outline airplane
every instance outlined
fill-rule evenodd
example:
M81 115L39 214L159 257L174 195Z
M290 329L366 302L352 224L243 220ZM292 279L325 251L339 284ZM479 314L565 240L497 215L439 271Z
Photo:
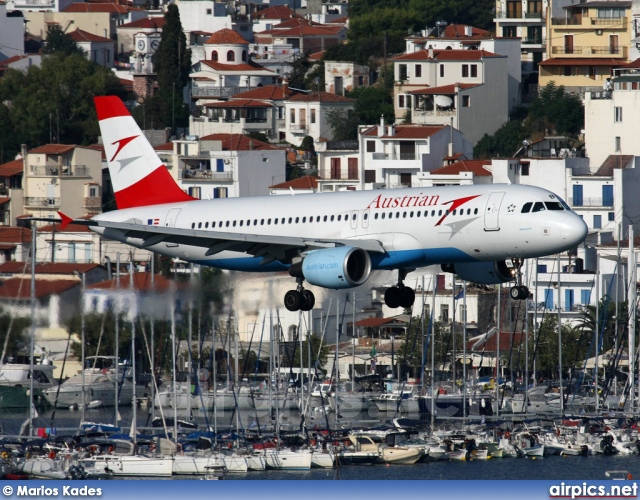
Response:
M406 275L417 268L438 264L461 279L482 284L517 282L509 291L512 299L523 300L529 297L529 290L522 283L522 264L524 259L551 255L577 247L587 236L587 225L560 197L545 189L523 185L501 184L351 191L344 192L200 200L187 195L175 182L121 100L114 96L101 96L94 99L118 210L99 214L90 219L72 219L62 214L63 227L70 223L84 224L104 237L185 261L230 270L253 272L287 271L298 285L284 295L284 306L291 311L310 311L315 305L315 295L304 287L304 282L329 289L344 289L363 285L374 270L398 270L398 283L385 291L385 304L391 308L410 308L415 302L415 291L404 283Z

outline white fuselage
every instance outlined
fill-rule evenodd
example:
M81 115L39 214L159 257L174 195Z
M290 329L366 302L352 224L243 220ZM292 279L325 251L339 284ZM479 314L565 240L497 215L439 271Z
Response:
M513 258L530 258L553 254L573 248L583 241L587 233L586 224L556 196L547 190L530 186L496 184L405 189L205 200L138 207L103 213L92 219L98 221L123 222L180 228L187 234L192 230L235 234L302 237L317 240L378 240L387 252L371 254L373 269L411 268L440 263L491 261ZM246 253L223 251L206 257L207 248L163 242L146 247L152 251L189 261L221 268L249 271L285 270L288 266L277 261L261 266L262 259ZM117 230L95 226L91 228L107 237L139 247L144 243L142 239L129 237ZM536 211L522 212L524 204L542 203Z

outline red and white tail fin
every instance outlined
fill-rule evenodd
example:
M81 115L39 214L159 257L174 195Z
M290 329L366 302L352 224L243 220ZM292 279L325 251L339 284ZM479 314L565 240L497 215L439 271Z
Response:
M94 99L117 206L120 209L152 205L189 201L194 199L180 189L120 99L115 96L101 96Z

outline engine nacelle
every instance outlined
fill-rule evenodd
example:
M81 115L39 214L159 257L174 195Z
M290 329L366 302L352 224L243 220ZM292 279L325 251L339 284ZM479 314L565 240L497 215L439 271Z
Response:
M301 263L301 274L308 283L326 288L339 289L356 287L366 282L371 272L371 260L368 252L360 248L345 246L311 251L307 255ZM290 270L291 275L296 275Z
M481 284L495 284L508 282L514 280L515 276L507 265L505 261L497 261L495 262L484 262L462 263L456 263L442 266L443 271L455 273L463 280Z

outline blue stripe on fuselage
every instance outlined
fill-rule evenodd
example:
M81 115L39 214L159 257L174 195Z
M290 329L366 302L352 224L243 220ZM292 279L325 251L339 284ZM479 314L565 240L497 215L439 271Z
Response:
M462 262L477 261L457 248L443 248L441 249L429 249L415 250L393 251L383 254L371 254L372 270L387 270L405 267L423 267L439 263ZM201 265L210 266L223 269L251 272L279 272L286 271L289 266L276 261L261 266L262 257L247 257L245 258L215 259L195 261Z

